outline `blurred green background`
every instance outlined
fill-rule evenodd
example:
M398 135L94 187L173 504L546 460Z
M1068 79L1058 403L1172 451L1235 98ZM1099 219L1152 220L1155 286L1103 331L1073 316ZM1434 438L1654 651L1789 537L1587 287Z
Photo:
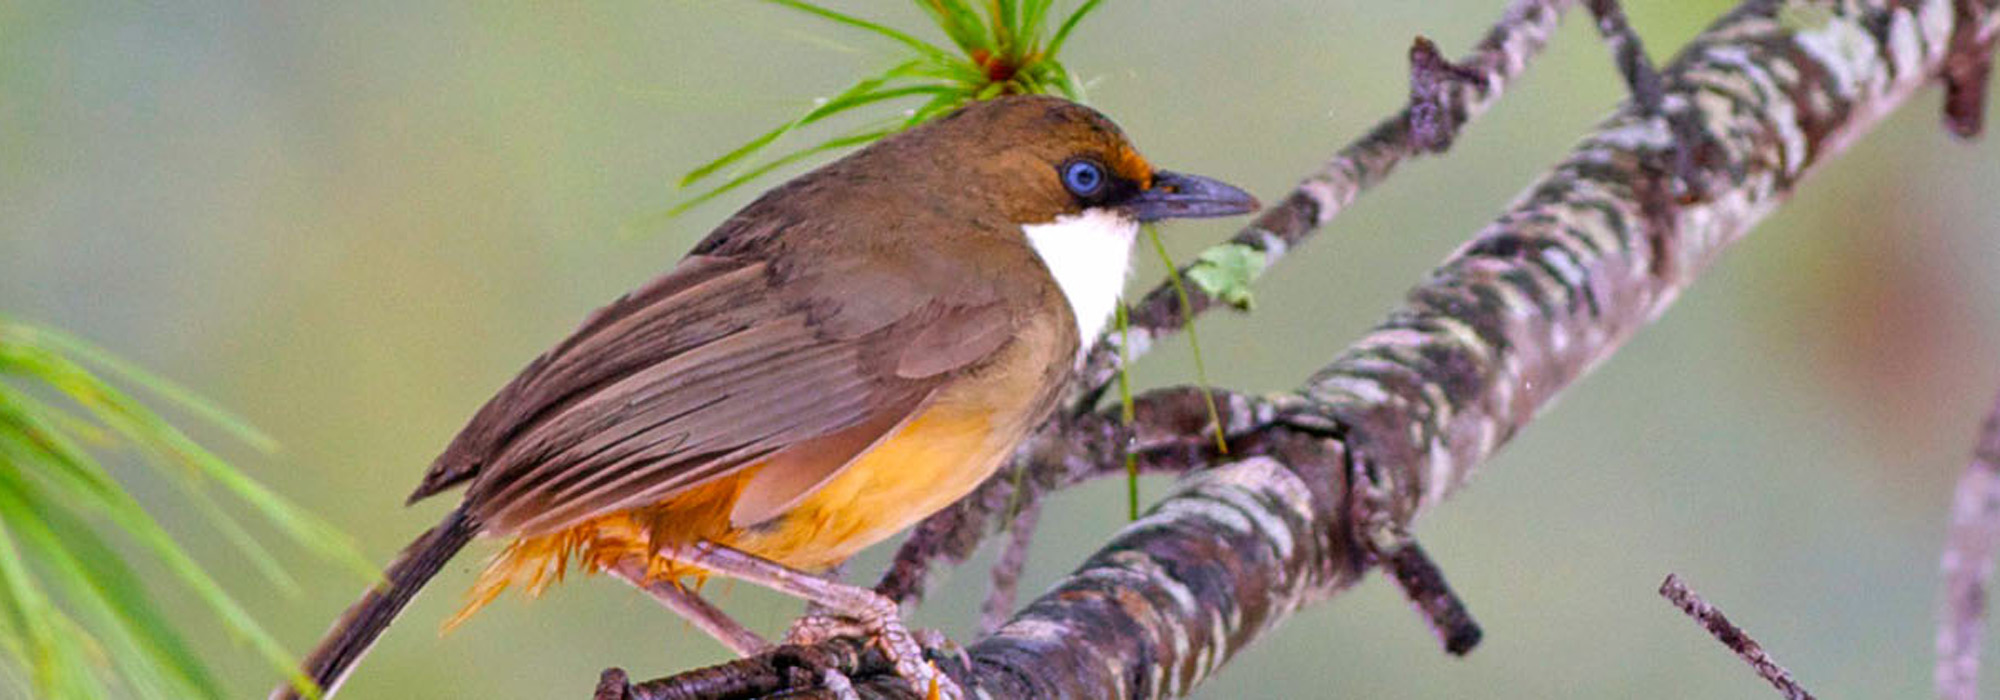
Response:
M753 192L740 192L648 233L620 233L672 203L674 178L891 60L893 46L759 3L662 1L555 4L213 2L158 4L0 0L0 311L77 332L234 407L285 444L276 457L234 453L255 474L349 530L382 562L450 505L399 506L424 467L482 400L590 310L657 272ZM1487 641L1467 659L1447 658L1394 590L1380 581L1299 615L1201 689L1202 697L1764 697L1769 690L1653 593L1664 574L1679 571L1823 696L1872 697L1928 694L1936 561L1949 491L2000 378L2000 162L1995 143L1957 144L1940 131L1933 89L1810 180L1794 201L1729 255L1668 314L1522 434L1470 488L1420 522L1418 530L1487 629ZM1459 55L1499 13L1502 0L1189 3L1113 1L1083 25L1066 54L1092 95L1159 164L1227 178L1271 198L1404 99L1404 49L1421 32ZM1255 316L1216 314L1200 326L1213 381L1249 391L1289 388L1381 317L1423 273L1486 221L1620 99L1621 87L1588 22L1573 16L1525 81L1445 157L1413 165L1267 277ZM436 634L492 545L480 545L451 565L355 674L343 697L581 698L608 664L648 677L723 659L722 649L633 592L607 579L571 583L531 606L510 595L449 637ZM280 636L302 651L365 584L330 563L294 556L309 595L278 596L192 516L162 514ZM1061 496L1045 520L1023 592L1038 592L1120 523L1120 485L1102 484ZM178 593L164 592L236 694L260 696L274 676ZM1629 14L1658 57L1668 55L1732 2L1630 2ZM985 580L982 559L948 579L916 622L965 634ZM719 585L725 606L773 634L797 608L754 589ZM1191 381L1189 352L1172 342L1137 368L1142 387ZM935 37L907 3L831 3ZM1169 247L1188 256L1235 222L1197 222L1168 228ZM133 476L142 500L170 504L162 487ZM854 568L871 581L885 555L878 547ZM1149 260L1133 283L1152 283L1162 267Z

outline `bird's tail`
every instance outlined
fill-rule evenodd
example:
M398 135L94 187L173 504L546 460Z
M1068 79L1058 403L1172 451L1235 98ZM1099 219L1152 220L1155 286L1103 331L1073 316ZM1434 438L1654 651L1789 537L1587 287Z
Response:
M384 581L366 591L360 600L347 609L303 662L302 670L321 690L321 697L330 697L385 629L416 594L481 529L478 520L461 506L406 547L386 569ZM270 700L299 700L301 691L288 682L271 691Z

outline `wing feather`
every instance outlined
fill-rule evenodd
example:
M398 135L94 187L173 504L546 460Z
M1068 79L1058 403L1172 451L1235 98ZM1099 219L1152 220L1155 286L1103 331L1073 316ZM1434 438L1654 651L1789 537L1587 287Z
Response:
M548 532L609 513L657 502L679 491L757 463L769 464L745 513L765 515L810 493L925 402L955 372L977 366L1012 338L1015 317L998 295L908 293L929 283L894 268L840 268L842 276L786 280L780 265L758 260L693 255L674 270L591 316L576 333L536 361L486 405L434 465L417 497L469 479L468 506L496 532Z

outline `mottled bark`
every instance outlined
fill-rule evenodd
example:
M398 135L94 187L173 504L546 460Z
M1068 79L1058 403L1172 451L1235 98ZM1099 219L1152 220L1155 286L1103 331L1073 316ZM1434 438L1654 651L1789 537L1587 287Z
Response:
M1073 413L1052 427L1067 443L1040 443L1033 478L1054 483L1116 471L1127 438L1137 443L1143 463L1164 469L1208 465L1001 629L940 664L976 695L1000 698L1149 698L1182 695L1295 611L1353 586L1420 513L1442 502L1559 393L1657 316L1729 246L1783 202L1799 181L1942 73L1954 36L1992 37L2000 0L1751 0L1716 23L1663 71L1664 97L1657 111L1628 107L1614 115L1411 292L1406 303L1292 394L1264 399L1225 395L1225 430L1235 435L1226 459L1201 446L1206 420L1187 422L1188 390L1145 396L1140 426L1128 430L1100 413ZM1236 240L1275 254L1299 240L1273 230L1308 231L1411 152L1364 150L1329 167L1349 190L1334 190L1318 175ZM977 544L985 517L1006 505L1001 499L932 523L924 527ZM855 663L849 674L862 697L910 697L907 686ZM1162 320L1136 346L1175 326L1190 311L1149 296L1134 316ZM679 678L632 687L626 697L663 697ZM785 665L762 656L727 668L781 669ZM1648 207L1663 190L1680 193L1664 211ZM1553 13L1559 3L1520 3L1515 7ZM920 591L921 570L898 584ZM1108 376L1098 360L1087 383ZM1552 21L1536 34L1513 43L1538 43ZM1954 26L1972 16L1979 27Z

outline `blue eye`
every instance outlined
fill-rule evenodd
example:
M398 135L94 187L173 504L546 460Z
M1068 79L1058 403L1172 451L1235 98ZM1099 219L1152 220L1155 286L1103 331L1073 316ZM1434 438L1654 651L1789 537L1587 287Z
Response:
M1074 195L1080 197L1090 197L1102 191L1106 183L1107 177L1101 165L1087 160L1073 160L1062 166L1061 173L1064 185Z

